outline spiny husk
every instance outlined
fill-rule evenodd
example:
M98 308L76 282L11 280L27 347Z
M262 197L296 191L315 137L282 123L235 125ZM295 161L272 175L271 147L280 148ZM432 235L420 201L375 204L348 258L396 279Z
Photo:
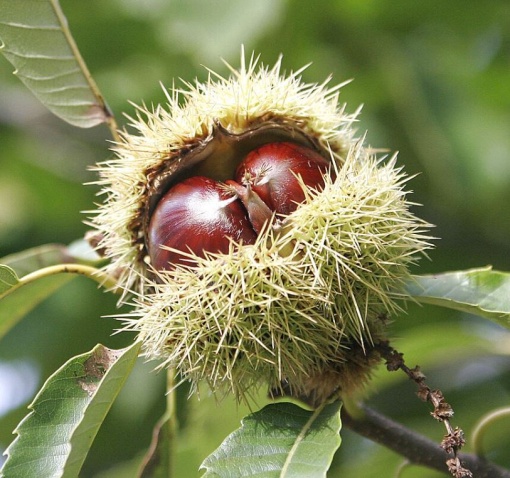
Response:
M410 213L404 189L406 177L395 165L395 158L384 163L370 156L360 144L352 147L344 161L336 163L336 179L325 178L326 184L321 191L308 190L306 200L276 228L268 227L254 245L232 245L229 255L208 254L205 258L192 257L197 265L159 273L125 325L126 329L138 331L147 357L162 359L164 366L176 367L183 377L195 384L205 379L213 390L223 389L243 398L252 387L264 383L276 388L283 382L291 384L293 396L306 395L310 378L348 365L352 349L370 349L374 341L384 337L384 324L380 319L398 309L395 299L403 297L402 283L409 278L408 266L420 252L429 247L426 229L430 226ZM367 374L355 368L360 384ZM349 375L349 387L356 383L355 377Z
M246 398L256 386L268 384L274 395L289 393L316 405L340 387L346 394L365 380L378 357L375 344L386 336L384 317L398 309L395 299L404 297L402 283L409 278L408 265L428 247L427 224L411 214L404 189L406 178L395 166L395 158L383 163L371 155L355 138L353 126L358 112L348 116L338 101L339 85L301 83L299 72L282 75L280 59L272 69L262 66L253 57L247 65L242 54L240 70L231 69L231 76L225 79L212 72L206 83L185 84L185 91L175 88L167 93L168 109L139 107L136 118L130 120L136 134L121 132L122 141L115 146L116 157L97 166L104 199L91 221L101 238L98 247L110 261L105 271L117 277L121 287L136 297L135 311L124 319L124 329L137 331L147 357L161 359L161 367L172 366L194 385L205 379L211 388ZM189 256L196 265L163 272L153 271L148 263L144 231L161 174L173 173L173 167L190 160L190 153L215 142L217 130L224 135L242 135L255 129L266 131L273 128L290 132L326 156L329 152L337 179L326 178L322 191L305 190L307 200L281 223L266 229L253 245L232 244L228 254L206 254L205 258ZM213 155L212 171L222 160Z
M300 71L286 75L281 73L281 57L272 69L259 64L254 56L247 64L242 53L240 70L231 69L231 76L225 79L212 71L206 83L186 84L184 90L174 88L167 93L168 109L158 106L151 111L144 107L139 107L137 117L130 119L136 134L121 132L122 141L114 147L116 157L96 166L101 178L97 182L102 188L103 201L89 223L100 233L101 239L98 246L111 261L105 271L118 278L119 286L144 294L146 285L147 267L142 214L151 192L149 178L155 171L167 169L170 165L186 160L185 152L213 140L214 129L218 124L227 132L237 134L264 124L276 124L296 129L312 139L326 151L332 151L336 157L344 157L353 142L354 131L352 125L358 113L346 114L338 101L339 90L344 84L329 87L329 79L321 84L307 84L300 81Z

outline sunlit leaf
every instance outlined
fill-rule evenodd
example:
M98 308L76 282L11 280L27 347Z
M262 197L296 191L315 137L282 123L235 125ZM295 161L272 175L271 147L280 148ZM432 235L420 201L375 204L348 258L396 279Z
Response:
M16 69L15 73L21 80L49 110L70 124L81 127L91 127L107 121L109 116L108 109L82 59L71 35L64 15L57 0L1 0L0 5L0 33L1 51Z
M407 288L408 292L416 301L454 309L478 315L491 320L506 327L510 327L510 273L495 271L490 267L444 273L431 275L415 276L412 281L408 283Z
M18 436L6 451L7 459L2 470L4 476L10 478L45 477L74 477L78 475L93 440L108 411L128 376L137 358L140 345L137 343L125 349L115 351L98 344L92 351L71 359L48 379L30 406L31 412L24 418L15 431Z
M271 404L243 419L241 428L237 430L227 437L217 450L204 460L202 467L207 470L204 477L210 478L218 476L224 478L244 476L293 478L325 477L333 457L341 442L339 434L341 426L340 415L340 402L336 402L314 412L307 411L291 403Z

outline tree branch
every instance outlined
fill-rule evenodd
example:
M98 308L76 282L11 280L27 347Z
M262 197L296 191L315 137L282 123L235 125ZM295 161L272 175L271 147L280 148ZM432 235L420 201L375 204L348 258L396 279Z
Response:
M386 361L386 366L388 371L402 370L418 387L417 395L422 401L429 402L433 405L434 411L430 413L435 419L444 424L447 434L444 436L440 446L449 456L446 462L451 475L455 478L473 478L472 471L465 467L462 463L459 456L460 450L465 445L464 432L460 427L453 428L450 421L454 414L452 407L445 399L440 390L432 390L425 382L426 378L418 365L412 369L405 364L402 354L389 345L389 342L382 342L377 345L381 355Z
M417 433L365 406L359 405L364 415L362 418L353 418L343 406L342 411L342 423L353 431L396 452L414 464L425 466L440 471L448 473L447 461L449 456L437 443ZM510 470L505 469L476 455L464 453L459 453L459 457L462 462L473 474L477 478L510 478Z

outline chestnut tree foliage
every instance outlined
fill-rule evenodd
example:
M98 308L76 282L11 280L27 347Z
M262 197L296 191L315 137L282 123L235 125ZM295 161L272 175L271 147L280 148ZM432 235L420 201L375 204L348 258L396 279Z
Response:
M510 357L510 282L508 240L510 225L505 205L510 199L508 70L504 67L509 55L509 7L502 1L485 7L457 2L408 6L407 2L315 2L314 7L299 1L222 2L179 1L143 6L135 2L62 2L66 16L57 0L4 0L0 5L0 41L4 58L0 63L1 204L0 209L0 415L0 449L3 453L1 477L90 476L215 476L320 477L443 476L510 477ZM217 60L221 56L234 65L242 43L248 51L260 51L270 64L283 51L285 66L294 71L311 60L314 65L301 73L311 83L330 74L339 79L357 77L343 92L351 105L366 103L357 130L369 130L370 146L400 150L398 162L410 174L424 171L410 182L426 219L437 225L435 248L406 281L407 301L388 323L390 342L380 341L377 352L381 360L363 394L309 408L298 400L269 400L267 390L253 391L248 404L210 393L205 386L193 391L173 370L154 372L155 362L144 363L134 332L114 333L120 324L110 317L130 316L130 303L117 304L124 291L105 270L106 262L91 246L79 211L94 209L96 187L82 185L98 179L89 168L110 155L108 141L119 142L118 125L126 121L116 111L137 112L127 101L159 104L166 101L158 85L176 78L207 78L201 63L229 73ZM11 77L12 67L27 89Z

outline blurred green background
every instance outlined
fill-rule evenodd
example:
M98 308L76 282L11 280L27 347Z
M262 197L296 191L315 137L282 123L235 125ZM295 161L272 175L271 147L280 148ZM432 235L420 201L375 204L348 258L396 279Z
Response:
M121 124L125 122L122 113L133 114L135 108L127 102L154 104L165 101L159 82L169 86L174 81L206 78L205 65L227 75L221 58L238 67L241 44L271 66L282 52L287 72L312 63L302 76L306 82L322 82L330 73L335 83L354 78L340 93L350 112L364 104L358 127L361 135L367 129L369 145L399 152L399 162L410 175L418 174L409 184L413 200L424 205L416 213L436 225L437 247L415 272L425 273L492 265L498 269L510 271L510 2L506 0L479 2L451 1L358 0L305 2L298 0L109 0L60 0L76 40L100 88ZM12 74L12 66L2 56L0 66L0 257L44 243L68 243L84 235L83 212L94 208L98 187L85 184L96 179L89 166L109 157L106 127L78 130L50 115ZM434 308L410 305L406 314L396 318L392 327L393 345L404 353L409 366L422 365L431 387L441 388L456 411L454 424L463 427L468 436L479 416L510 402L510 333L475 317ZM91 282L78 277L31 313L0 342L0 452L11 442L14 427L26 413L26 406L47 377L71 356L90 350L98 341L112 348L130 344L132 336L111 334L119 324L106 316L116 313L115 298L103 293ZM130 477L150 441L152 426L164 410L164 375L152 372L153 365L140 362L103 426L83 470L82 477ZM179 440L178 476L197 476L199 464L238 424L246 409L227 400L219 404L203 390L202 401L186 400L185 388L179 391L181 432ZM404 376L381 369L375 375L367 399L369 405L439 442L444 432L429 416L429 408L414 395L415 388ZM402 458L345 430L342 445L328 476L356 478L394 477ZM488 457L510 468L510 419L499 424L487 439ZM402 471L403 478L441 476L415 467Z

